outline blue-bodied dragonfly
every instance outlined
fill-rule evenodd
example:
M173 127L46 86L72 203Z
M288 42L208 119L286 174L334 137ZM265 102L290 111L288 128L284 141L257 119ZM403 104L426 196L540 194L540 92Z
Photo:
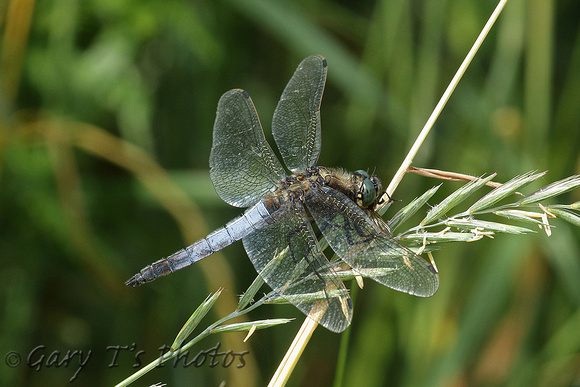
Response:
M436 269L392 237L388 225L373 211L380 200L382 189L379 179L361 170L352 173L315 165L321 150L320 106L327 73L327 61L321 56L314 55L303 60L287 85L275 110L272 122L273 136L290 174L284 169L267 142L251 98L246 91L238 89L228 91L219 100L213 134L213 142L210 157L210 176L217 194L233 207L250 207L240 216L196 243L146 267L125 283L131 286L136 286L185 267L241 239L248 255L258 273L275 292L322 325L332 331L341 332L349 325L352 317L352 304L347 290L335 271L335 263L329 262L323 253L313 227L313 222L333 251L357 273L396 290L423 297L431 296L437 291L439 282Z

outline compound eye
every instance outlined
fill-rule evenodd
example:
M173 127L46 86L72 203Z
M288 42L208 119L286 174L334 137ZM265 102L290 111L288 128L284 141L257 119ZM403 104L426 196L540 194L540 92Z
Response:
M362 170L358 170L353 173L356 175L360 175L364 177L364 179L369 179L370 177L370 176L366 171Z
M377 195L377 191L375 186L370 178L365 178L362 183L360 189L360 195L362 207L364 208L368 207L373 204L376 199Z

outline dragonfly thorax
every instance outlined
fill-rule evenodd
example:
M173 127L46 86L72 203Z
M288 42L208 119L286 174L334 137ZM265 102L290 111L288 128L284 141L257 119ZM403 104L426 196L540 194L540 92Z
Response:
M287 177L280 182L280 187L271 195L285 202L292 202L298 200L302 201L308 190L313 187L328 186L339 191L347 196L359 206L364 209L373 209L377 205L382 192L382 186L380 181L375 175L369 175L366 171L360 170L353 173L348 172L341 169L333 169L313 166L301 172L297 172L292 175Z

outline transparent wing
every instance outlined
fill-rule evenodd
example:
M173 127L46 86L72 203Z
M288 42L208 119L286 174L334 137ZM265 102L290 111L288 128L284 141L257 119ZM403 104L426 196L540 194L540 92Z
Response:
M239 207L249 207L277 188L278 182L285 177L284 169L272 151L266 140L257 114L251 99L246 91L238 89L225 92L219 100L213 134L213 143L210 155L210 176L216 191L223 200L231 205Z
M392 238L386 231L388 227L381 228L376 223L379 219L372 219L358 206L345 195L329 187L310 188L305 198L305 202L308 209L329 245L344 261L363 276L367 276L390 288L417 296L426 297L432 296L437 290L439 285L438 275L433 267L413 252Z
M274 138L286 165L293 172L315 165L321 150L321 137L320 106L326 78L327 68L326 60L321 56L314 55L306 58L300 64L284 90L273 117L272 128Z
M249 257L258 272L269 286L282 297L294 305L305 314L331 331L341 332L349 325L352 318L352 303L346 289L321 251L310 224L307 220L304 209L299 202L294 202L293 208L287 207L279 210L286 213L274 223L245 237L243 243Z

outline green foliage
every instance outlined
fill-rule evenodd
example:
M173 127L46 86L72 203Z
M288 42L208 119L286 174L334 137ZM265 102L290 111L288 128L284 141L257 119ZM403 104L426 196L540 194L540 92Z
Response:
M93 350L91 359L75 381L80 384L114 385L133 373L139 350L141 365L157 360L160 346L171 344L180 328L208 293L225 289L205 319L217 320L237 309L239 295L256 277L239 243L185 270L133 290L123 283L140 268L198 239L240 213L219 200L210 187L208 163L215 110L221 93L233 88L245 88L253 98L269 140L270 119L283 88L300 60L311 54L323 54L328 61L328 82L321 108L323 141L319 165L372 170L387 183L495 5L463 0L452 2L364 1L357 2L241 0L197 1L46 1L33 3L13 0L4 6L0 70L0 282L0 355L16 350L23 358L19 367L0 366L0 385L64 385L73 376L77 366L32 368L25 365L27 353L39 345L46 345L46 351ZM343 385L509 385L577 385L579 364L580 253L577 205L552 205L547 200L545 210L561 219L551 220L552 234L500 235L471 244L448 244L435 253L441 281L440 291L432 298L420 299L395 292L368 281L358 294L345 363L341 366ZM477 175L495 171L500 182L529 170L549 170L549 174L530 179L527 193L579 172L580 126L580 21L576 2L511 1L461 82L415 161L416 165ZM166 367L155 369L137 382L143 385L164 381L171 385L263 385L271 377L304 317L291 306L272 305L254 309L237 324L282 317L298 320L256 333L244 344L245 332L216 335L191 347L192 356L221 342L221 350L248 351L244 367ZM340 337L318 328L288 384L330 385L333 381ZM491 190L472 206L472 212L495 208L496 222L538 229L536 219L523 212L496 208L503 193ZM430 180L409 175L395 193L393 214L434 184ZM410 206L392 226L426 216L423 204L438 204L460 186L447 182L416 208ZM557 191L542 190L519 202L534 203ZM577 190L562 194L559 203L580 201ZM113 351L106 346L126 346L112 367ZM473 237L470 227L454 236Z

